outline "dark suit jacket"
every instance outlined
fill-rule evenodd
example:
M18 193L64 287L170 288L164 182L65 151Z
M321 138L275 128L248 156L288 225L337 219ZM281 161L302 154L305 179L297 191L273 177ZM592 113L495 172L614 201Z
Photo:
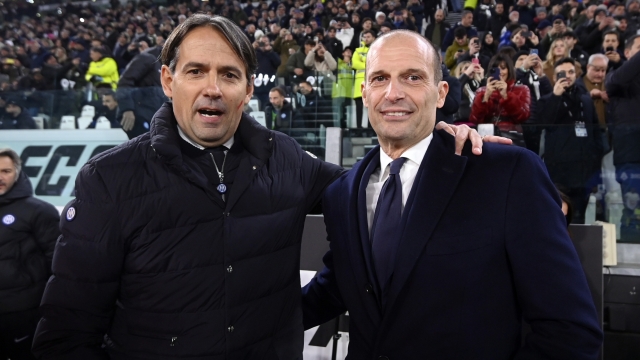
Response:
M415 180L414 186L403 213L404 231L398 250L393 277L384 313L380 308L372 272L365 206L365 191L370 175L378 165L379 148L372 150L350 171L332 184L325 192L323 204L330 248L324 259L326 267L303 290L303 312L305 329L320 324L348 309L350 318L349 359L370 359L385 355L390 359L596 359L601 345L602 333L584 274L568 234L558 195L539 158L527 149L485 143L482 156L472 156L468 144L461 157L454 155L454 138L440 131L435 133ZM533 331L521 348L521 321L523 317L531 324Z

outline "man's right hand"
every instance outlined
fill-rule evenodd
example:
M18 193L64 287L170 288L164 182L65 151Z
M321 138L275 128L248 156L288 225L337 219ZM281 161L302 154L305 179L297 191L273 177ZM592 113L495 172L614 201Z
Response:
M300 76L301 75L303 74L303 69L299 68L295 68L294 71L295 74Z
M564 78L557 80L554 86L553 93L557 96L562 96L568 86L567 81L568 83L568 79Z
M125 111L122 116L121 125L124 131L129 131L133 128L135 121L135 116L133 111Z

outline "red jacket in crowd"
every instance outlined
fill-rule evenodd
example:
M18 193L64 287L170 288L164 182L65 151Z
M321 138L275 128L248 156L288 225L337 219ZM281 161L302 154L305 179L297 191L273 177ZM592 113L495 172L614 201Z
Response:
M498 90L494 91L487 102L482 102L486 91L486 87L482 87L477 90L470 114L469 121L476 124L489 123L494 123L501 131L509 131L516 130L516 125L524 122L530 117L530 102L531 102L529 89L523 85L515 85L514 79L507 81L507 98L503 99Z

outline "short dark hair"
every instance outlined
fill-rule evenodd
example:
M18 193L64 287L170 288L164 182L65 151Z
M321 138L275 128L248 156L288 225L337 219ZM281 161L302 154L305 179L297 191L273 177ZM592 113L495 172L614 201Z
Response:
M467 36L467 30L463 27L459 27L454 30L454 37L458 39L461 39Z
M575 68L576 64L576 61L573 59L569 57L564 57L555 62L554 67L554 69L561 65L567 63L571 63Z
M285 89L281 86L275 86L268 91L271 92L278 92L281 96L285 97L286 96L286 92Z
M234 53L241 59L244 64L248 83L251 83L251 78L257 68L257 60L254 48L248 38L240 28L230 20L220 16L213 16L199 13L187 18L186 21L176 27L167 39L161 53L160 58L162 64L168 66L171 72L175 72L176 66L178 62L180 53L179 48L180 45L189 32L200 27L208 26L220 32L227 40Z
M625 46L625 50L629 50L633 47L634 43L637 38L640 38L640 34L636 34L626 39Z
M437 84L443 79L443 73L441 63L442 62L439 50L427 39L413 31L402 29L398 29L386 33L377 38L375 41L383 41L387 37L402 33L406 34L410 34L427 44L429 49L431 49L432 53L432 65L434 73L434 83ZM365 69L365 77L366 75L366 67Z
M620 41L620 34L615 30L608 30L603 33L602 38L604 40L606 36L606 35L610 35L612 34L616 36L618 40L619 43Z
M13 150L9 148L0 148L0 157L9 157L11 160L13 164L17 174L19 175L19 174L21 170L21 160L18 154Z
M316 44L316 42L312 39L307 39L304 44L305 45L315 46Z
M361 36L366 34L370 34L375 38L377 37L376 33L374 31L370 30L364 30L363 32L362 30Z
M508 72L507 80L515 80L515 71L514 64L512 60L512 56L508 56L502 53L498 53L492 57L488 65L488 69L492 69L498 67L502 64L507 68Z
M473 15L473 12L469 10L465 10L467 9L463 10L461 14L461 18L463 18L468 15L470 14Z

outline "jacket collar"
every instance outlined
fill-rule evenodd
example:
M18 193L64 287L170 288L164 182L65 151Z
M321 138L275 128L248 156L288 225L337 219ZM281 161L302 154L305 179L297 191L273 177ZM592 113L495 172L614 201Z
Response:
M162 106L156 113L151 123L150 132L151 144L154 150L170 164L182 168L182 156L179 145L180 139L177 128L177 123L173 111L173 107L171 102L165 102ZM272 132L265 128L248 115L243 113L234 137L241 139L244 147L247 152L254 157L264 162L271 156L272 148Z
M33 190L32 185L29 179L25 173L23 169L20 173L18 178L10 190L3 195L0 196L0 205L8 204L18 199L29 197L33 195Z

